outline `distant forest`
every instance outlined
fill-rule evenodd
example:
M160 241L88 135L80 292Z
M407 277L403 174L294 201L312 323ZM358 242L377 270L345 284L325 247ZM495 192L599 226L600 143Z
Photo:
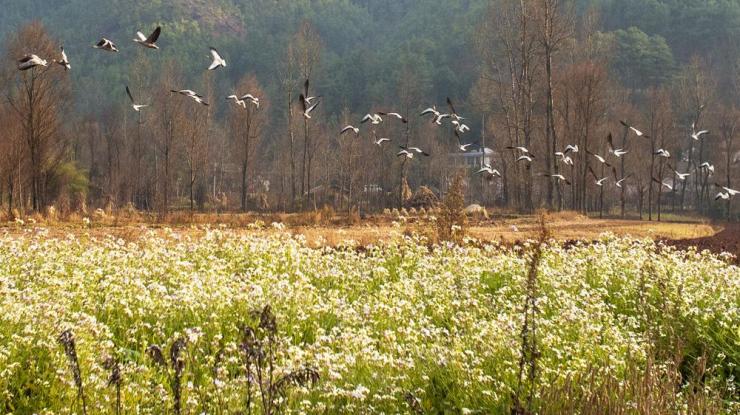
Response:
M4 62L0 67L0 190L3 210L13 217L28 211L136 208L164 213L174 210L229 211L297 211L331 206L343 210L376 211L413 204L421 193L442 197L457 174L465 176L466 202L530 212L540 207L655 219L667 212L692 212L720 218L738 218L733 202L740 157L737 141L740 89L740 0L320 0L158 0L154 1L6 0L0 18ZM419 115L428 106L449 113L448 96L471 131L457 134L449 119L438 125ZM61 44L70 59L71 71L55 65L19 72L17 59L32 53L50 61L58 58ZM303 118L299 95L307 78L320 103L310 119ZM131 42L138 30L147 34L161 25L160 50L145 49ZM365 113L402 113L408 124L386 116L380 125L359 124ZM250 93L260 98L260 106L239 107L225 97ZM229 62L225 68L207 72L211 45ZM207 108L169 90L193 89L211 104ZM109 53L91 48L102 36L115 41L121 52ZM398 157L399 145L420 147L430 156ZM150 105L139 112L132 110L125 86L139 103ZM360 126L359 134L339 134L345 125ZM526 147L533 160L520 160L528 153L506 147ZM565 152L567 145L578 146L579 152ZM387 137L391 140L376 146L374 140ZM465 151L482 157L460 156Z

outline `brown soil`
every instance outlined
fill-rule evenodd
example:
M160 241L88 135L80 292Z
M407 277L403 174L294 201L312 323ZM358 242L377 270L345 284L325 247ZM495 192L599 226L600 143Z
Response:
M708 250L715 253L721 253L725 252L735 255L735 264L740 264L740 224L729 224L724 227L724 229L712 236L689 239L674 240L672 239L664 240L665 243L683 249L690 247L696 247L700 250Z

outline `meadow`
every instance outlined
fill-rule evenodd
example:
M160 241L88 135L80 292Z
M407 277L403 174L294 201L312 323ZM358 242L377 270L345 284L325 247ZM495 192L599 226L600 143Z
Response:
M548 239L506 245L466 238L463 244L432 244L420 236L408 235L397 223L387 231L392 237L363 246L348 242L317 248L302 236L288 233L280 223L252 232L236 232L223 227L201 227L198 232L145 229L130 239L87 231L63 232L30 227L0 236L0 412L16 414L201 414L426 413L433 414L562 413L605 414L738 413L740 406L740 269L725 255L675 249L650 240L606 234L591 242L562 244Z

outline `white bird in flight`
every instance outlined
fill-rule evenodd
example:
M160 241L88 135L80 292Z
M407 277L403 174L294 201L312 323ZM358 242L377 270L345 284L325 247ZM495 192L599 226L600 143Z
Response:
M93 46L93 48L99 49L110 52L117 52L119 51L117 47L113 42L106 38L102 38L98 43Z
M641 131L634 127L628 124L626 121L620 120L620 123L632 131L639 137L650 138L650 136L646 135Z
M254 105L258 108L260 107L260 102L259 98L249 93L248 93L239 98L240 100L244 101L248 101Z
M608 180L608 176L601 178L599 178L591 167L589 165L589 172L593 177L597 186L603 186L606 181Z
M380 114L379 113L376 113L372 114L367 114L362 118L361 123L362 124L363 124L369 121L372 123L370 124L376 125L380 124L383 120Z
M670 163L668 163L668 166L670 170L674 173L675 173L679 180L684 181L692 174L690 173L681 173L677 171L672 167Z
M631 177L631 174L629 174L620 179L618 179L616 168L613 167L612 169L615 181L615 183L616 187L621 188L622 188L622 183L630 177Z
M30 54L32 55L27 55L17 61L19 62L18 69L23 71L39 66L47 67L48 62L34 54Z
M666 187L669 191L673 191L673 186L663 181L659 181L659 180L653 177L652 180L655 182L660 184L662 189L662 187Z
M429 154L418 147L407 147L404 145L398 146L405 151L413 153L421 154L427 157L431 155ZM402 153L401 151L399 154Z
M485 174L491 179L494 177L501 177L500 173L497 169L493 169L491 165L487 164L483 164L485 165L475 173L478 174Z
M226 100L233 100L236 105L246 109L246 104L244 100L240 99L237 95L233 94L226 97Z
M340 135L342 135L348 132L349 131L353 131L355 135L358 135L360 131L360 129L351 125L347 125L340 131Z
M388 138L380 138L376 140L374 140L374 144L380 146L382 146L383 143L388 142L391 140Z
M208 69L210 71L217 69L221 67L226 67L227 65L226 61L221 56L217 50L213 47L210 47L210 53L212 58L212 62Z
M702 170L708 171L711 174L713 174L715 170L715 167L708 162L704 162L700 164L699 168Z
M541 176L557 179L558 182L564 181L567 185L571 185L570 181L565 178L566 177L561 174L544 174Z
M740 194L740 191L732 189L728 187L722 186L716 183L715 182L715 186L724 190L724 192L730 196L731 197L738 196L736 195Z
M666 158L670 158L671 157L670 152L666 150L661 148L662 149L658 149L654 154L660 157Z
M692 123L692 131L691 136L693 139L698 141L701 137L701 136L709 133L709 131L707 130L702 130L697 132L695 128L695 123Z
M383 112L378 112L377 114L381 115L385 115L394 117L398 119L403 123L408 123L408 120L399 113L397 112L391 112L387 113Z
M134 99L128 86L126 86L126 92L131 102L133 110L137 112L138 112L142 109L148 107L149 105L140 104L136 104L135 100Z
M606 165L607 166L611 167L611 165L607 162L605 158L597 154L593 153L588 150L586 150L586 153L593 156L594 157L601 163Z
M61 55L61 59L56 61L55 62L65 68L65 70L70 70L71 66L68 59L63 46L60 47Z
M609 152L618 158L628 153L628 151L624 149L620 148L616 148L613 144L612 135L613 134L609 133L607 139L607 140L609 147Z
M299 98L300 101L302 106L304 118L308 119L312 119L310 114L314 111L321 101L317 100L315 103L311 104L307 101L306 101L305 97L302 93Z
M564 150L563 153L566 154L569 152L577 153L579 152L579 148L578 145L567 145Z
M148 36L150 37L146 37L143 33L139 31L136 33L136 37L133 41L144 47L152 49L160 49L156 44L161 32L161 27L159 26Z

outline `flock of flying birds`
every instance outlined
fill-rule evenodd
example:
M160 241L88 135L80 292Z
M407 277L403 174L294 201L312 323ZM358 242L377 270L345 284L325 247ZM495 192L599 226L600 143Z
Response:
M450 113L443 113L433 106L421 112L420 116L429 118L434 126L443 126L446 119L452 127L458 142L458 149L465 153L470 147L479 146L478 142L463 143L462 135L471 130L464 122L465 118L458 114L450 98L446 98ZM311 114L319 105L321 96L310 96L309 91L309 80L307 79L299 99L305 119L311 119ZM361 119L360 124L378 125L384 122L383 117L391 117L405 124L409 121L398 112L376 112L367 114ZM161 27L157 27L148 37L138 31L133 41L143 47L151 49L160 49L156 43L161 33ZM46 67L50 63L35 54L28 54L18 60L18 70L25 71L39 66ZM587 154L593 157L604 168L611 167L615 186L622 189L624 182L632 176L618 177L616 169L608 162L606 157L586 150ZM248 93L241 96L234 94L225 97L236 105L246 109L248 104L259 108L260 98ZM569 144L563 150L554 153L558 161L573 168L575 163L570 155L580 152L578 146ZM431 155L419 147L400 145L400 150L395 156L410 160L418 155L427 157ZM516 162L531 163L535 158L531 151L523 146L505 147L517 153ZM207 69L211 71L228 66L226 61L215 48L210 47L211 63ZM209 106L201 94L189 89L171 90L171 92L183 95L202 105ZM729 200L740 193L740 191L714 183L721 191L715 196L715 200ZM93 48L115 53L119 51L117 44L106 38L102 38ZM611 133L607 137L609 154L619 159L629 152L626 148L615 148ZM477 173L485 176L490 181L497 177L501 177L501 173L489 164L485 164ZM603 187L609 179L608 175L600 177L589 164L588 170L597 186ZM51 60L68 71L72 68L62 45L60 59ZM695 170L711 176L716 168L705 160ZM136 102L128 86L126 91L134 111L138 112L149 106ZM620 121L623 126L640 138L651 138L625 121ZM679 181L684 181L692 174L679 172L667 161L667 165ZM569 185L570 181L563 174L541 174L541 176L548 177ZM352 125L347 125L340 132L340 136L350 132L359 137L360 128ZM704 130L697 131L693 123L691 137L698 141L710 131ZM653 155L669 160L672 156L668 150L660 148ZM652 180L670 191L674 190L673 185L666 181L652 177ZM389 137L373 138L374 145L381 146L392 141Z

